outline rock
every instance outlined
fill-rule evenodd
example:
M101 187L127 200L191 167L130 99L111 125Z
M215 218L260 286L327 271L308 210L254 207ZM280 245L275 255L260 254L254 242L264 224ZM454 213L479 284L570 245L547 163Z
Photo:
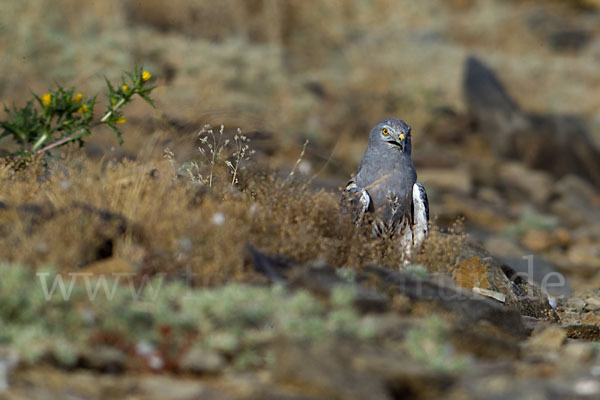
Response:
M520 336L525 333L518 313L511 309L500 305L495 301L466 290L441 282L436 282L414 275L388 269L377 266L365 266L364 271L365 276L383 292L403 294L413 300L435 302L447 310L457 313L465 324L469 325L481 321L485 321L510 334Z
M583 50L590 42L593 37L592 33L588 30L575 26L556 13L550 13L541 9L536 10L527 17L526 23L532 32L541 41L545 41L550 48L556 52L574 52ZM590 0L579 0L578 3L588 2Z
M31 260L26 258L25 262L34 262L39 260L34 256L43 255L48 252L48 242L66 240L62 236L58 237L52 233L52 227L57 226L71 224L73 228L66 233L73 235L79 235L69 248L67 260L59 259L50 261L59 265L64 264L82 267L92 262L112 257L115 242L129 227L127 220L122 215L106 210L97 208L87 204L76 202L68 206L57 208L50 204L22 204L10 207L0 211L0 236L5 236L17 230L14 224L19 224L18 230L23 230L25 235L40 235L40 240L34 248L37 253L32 252ZM58 257L64 257L61 253Z
M587 311L596 311L600 310L600 298L596 297L589 297L585 299L587 305L583 308Z
M123 372L126 367L128 356L122 351L114 347L108 346L96 346L84 350L80 356L81 360L80 362L83 367L106 373L118 373Z
M244 372L233 372L225 375L223 381L216 387L221 387L225 386L229 392L237 394L235 399L262 400L324 400L323 396L316 395L312 393L304 393L302 388L292 387L283 387L273 384L271 374L267 371L262 371L257 374Z
M222 355L216 352L200 348L194 348L183 356L179 364L179 367L184 370L198 374L212 374L220 372L226 365L226 360Z
M511 223L515 216L509 209L504 206L490 204L463 194L457 193L447 193L442 196L442 208L436 208L436 214L450 223L455 222L457 217L463 216L468 223L472 223L494 232L499 232L505 230Z
M352 359L352 364L360 370L366 370L376 374L384 380L390 398L440 398L453 384L455 379L452 375L438 371L407 358L405 353L394 349L372 348L356 350Z
M561 177L571 173L576 174L596 184L600 184L600 153L593 143L583 120L579 116L562 114L540 114L523 112L510 96L493 72L479 60L472 56L467 59L463 84L464 93L469 113L498 156L519 160L531 168L546 170L556 176Z
M561 325L562 328L566 330L567 337L571 339L578 339L592 341L600 341L600 325L573 324L567 324L565 325Z
M600 248L594 245L588 244L576 244L570 248L567 254L568 259L572 264L577 265L579 271L584 268L590 271L592 275L600 269Z
M19 363L19 357L17 353L13 350L9 348L0 348L0 395L4 392L8 390L10 386L11 376L13 371Z
M540 252L547 251L554 247L568 245L570 241L570 236L567 230L560 228L554 231L540 230L528 230L521 239L522 243L533 251Z
M581 323L586 324L595 325L599 325L600 327L600 311L590 311L583 314L583 315L581 319ZM587 304L586 307L587 309Z
M567 307L572 310L574 310L578 312L582 311L587 304L584 299L573 297L572 297L567 300Z
M521 257L527 252L513 240L509 237L505 236L494 235L485 240L484 244L484 248L488 250L491 253L498 257L505 257L510 258L517 257Z
M480 288L486 290L490 288L487 276L488 267L480 262L479 257L475 256L473 257L464 259L459 262L456 268L452 273L453 281L459 286L470 290L474 288Z
M466 61L463 82L463 90L469 113L482 131L495 151L502 156L510 155L513 151L512 146L513 133L527 128L529 124L527 118L520 110L517 104L506 91L495 73L474 56L469 56Z
M139 379L136 390L141 398L148 399L164 399L181 400L210 399L222 399L224 400L232 398L223 392L216 393L204 384L197 381L183 380L159 375L148 377L143 377Z
M525 197L532 200L539 205L545 205L550 196L552 188L553 181L549 175L543 172L532 170L528 168L520 162L505 162L500 164L498 172L499 182L506 192L517 190L519 193L519 198Z
M509 266L517 274L525 280L529 280L533 282L550 295L558 297L564 296L568 296L572 294L572 288L564 275L552 264L544 257L531 251L523 251L520 255L516 256L502 257L498 257L499 260Z
M527 334L531 335L533 331L537 326L539 324L543 322L538 319L533 317L526 316L522 316L522 321Z
M594 349L590 342L569 341L562 347L561 353L563 356L573 360L578 363L584 363L589 361L593 358L594 354Z
M351 400L365 399L384 400L389 398L383 379L372 371L354 368L352 360L357 350L352 346L345 346L338 343L316 343L312 345L305 345L283 342L274 348L274 361L272 371L275 382L282 385L298 387L302 387L306 392L317 394L326 398L344 399Z
M361 284L349 283L338 275L333 268L325 265L315 265L313 266L304 266L293 271L290 275L290 286L293 288L302 288L310 290L314 294L321 297L325 296L329 297L333 289L340 286L352 287L355 291L355 296L352 304L361 312L365 313L370 312L382 312L388 309L388 298L380 292L375 291ZM359 278L356 282L360 282Z
M247 246L248 251L252 258L253 264L257 271L263 274L273 283L286 284L292 289L302 288L307 289L320 297L329 297L334 287L345 286L354 288L356 293L353 303L360 312L379 312L386 311L388 307L388 300L385 296L366 287L344 279L330 266L317 264L304 266L300 265L294 261L280 255L268 255L251 246Z
M258 272L264 275L273 283L286 283L288 279L284 276L289 272L292 267L297 266L297 263L289 258L281 255L268 255L260 251L251 245L247 245L246 248L247 254L252 258L253 265Z
M396 313L386 312L388 313L369 314L365 317L365 321L369 321L373 328L373 337L389 340L390 339L399 339L403 338L408 330L416 327L416 321L405 316L400 316ZM395 296L394 301L397 297L402 297L400 296ZM408 313L407 309L404 314Z
M435 142L442 144L455 143L463 141L465 137L465 132L469 132L469 126L471 122L468 116L459 114L449 107L442 108L434 109L432 118L423 129L423 134L435 140Z
M526 343L528 350L538 352L549 352L558 351L562 346L567 336L566 331L554 325L540 324L533 331L531 336Z
M553 213L557 215L571 228L587 225L589 221L600 220L600 200L596 192L591 185L582 179L572 175L568 175L559 180L553 187L552 194L553 200L550 209Z
M590 137L584 120L577 115L563 114L527 114L530 125L528 129L515 135L515 149L516 157L532 168L543 169L550 172L557 177L561 177L571 174L575 174L597 185L600 184L600 153Z
M592 34L586 30L574 28L570 29L563 29L550 33L547 37L547 41L549 45L553 50L562 52L569 51L580 51L589 43L592 38Z
M496 206L500 206L505 203L505 199L501 196L499 192L493 188L489 187L479 187L477 191L477 197L481 200Z
M584 396L588 398L596 397L600 396L600 384L597 379L591 378L579 379L574 385L573 389L574 393L580 396Z
M519 346L519 342L513 337L492 332L488 329L475 329L458 327L454 327L451 332L451 341L458 351L464 352L487 360L517 360L521 354L521 350Z
M519 311L520 314L542 319L556 320L558 318L549 303L547 295L540 288L531 278L532 272L528 271L526 275L518 272L500 259L495 257L484 248L475 242L468 241L461 251L461 255L459 261L469 259L480 263L486 267L488 287L486 288L506 295L506 305L514 309Z

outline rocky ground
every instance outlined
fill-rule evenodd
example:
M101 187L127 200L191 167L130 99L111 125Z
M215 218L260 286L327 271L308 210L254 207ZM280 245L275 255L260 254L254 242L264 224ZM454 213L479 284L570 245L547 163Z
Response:
M6 3L0 6L0 50L16 56L1 60L0 97L5 105L58 82L96 92L103 73L110 76L138 61L151 70L157 84L155 113L133 103L121 149L106 132L98 132L82 150L56 154L50 163L15 173L8 165L0 169L0 399L106 398L155 399L390 399L403 398L592 399L600 397L600 175L597 68L600 61L600 15L595 1L469 1L377 2L368 7L357 1L308 7L292 2L225 2L219 7L179 0L166 9L162 2L106 2L90 5L62 0L59 5L41 0L38 8ZM369 127L390 114L406 119L414 128L413 157L420 179L428 190L434 229L421 252L404 267L393 241L378 241L358 231L338 213L340 191L362 155ZM234 185L223 161L213 168L199 154L196 133L207 123L227 126L219 138L232 140L240 126L254 152ZM74 285L66 301L60 284L49 298L44 292L58 275ZM211 187L201 181L213 175ZM99 288L92 302L90 288Z

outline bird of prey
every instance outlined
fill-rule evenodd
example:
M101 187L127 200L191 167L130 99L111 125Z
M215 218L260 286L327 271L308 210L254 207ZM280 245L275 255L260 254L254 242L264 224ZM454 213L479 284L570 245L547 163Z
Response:
M342 204L345 209L351 212L357 225L371 221L374 235L381 237L400 235L405 257L409 259L412 248L418 248L422 243L429 230L428 224L429 216L428 201L425 189L422 184L416 182L417 176L411 157L411 127L400 119L393 118L380 121L370 132L367 147L355 175L347 184L342 195Z

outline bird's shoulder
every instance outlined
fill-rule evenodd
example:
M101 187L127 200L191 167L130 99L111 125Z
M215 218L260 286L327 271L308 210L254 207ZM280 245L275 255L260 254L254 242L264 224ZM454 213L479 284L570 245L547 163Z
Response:
M352 212L356 218L365 213L371 205L371 198L366 188L359 186L356 181L356 177L352 177L347 183L342 193L342 202L343 208Z

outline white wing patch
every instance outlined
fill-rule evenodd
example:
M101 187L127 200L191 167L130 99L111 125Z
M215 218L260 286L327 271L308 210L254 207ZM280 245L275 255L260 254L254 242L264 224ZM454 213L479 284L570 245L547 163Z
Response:
M412 194L413 200L413 243L414 247L420 247L429 231L429 210L427 194L423 185L417 182L413 186Z
M356 226L361 224L365 214L369 208L371 201L370 196L366 190L358 187L352 179L346 186L343 193L342 200L345 207L349 208L353 215Z

